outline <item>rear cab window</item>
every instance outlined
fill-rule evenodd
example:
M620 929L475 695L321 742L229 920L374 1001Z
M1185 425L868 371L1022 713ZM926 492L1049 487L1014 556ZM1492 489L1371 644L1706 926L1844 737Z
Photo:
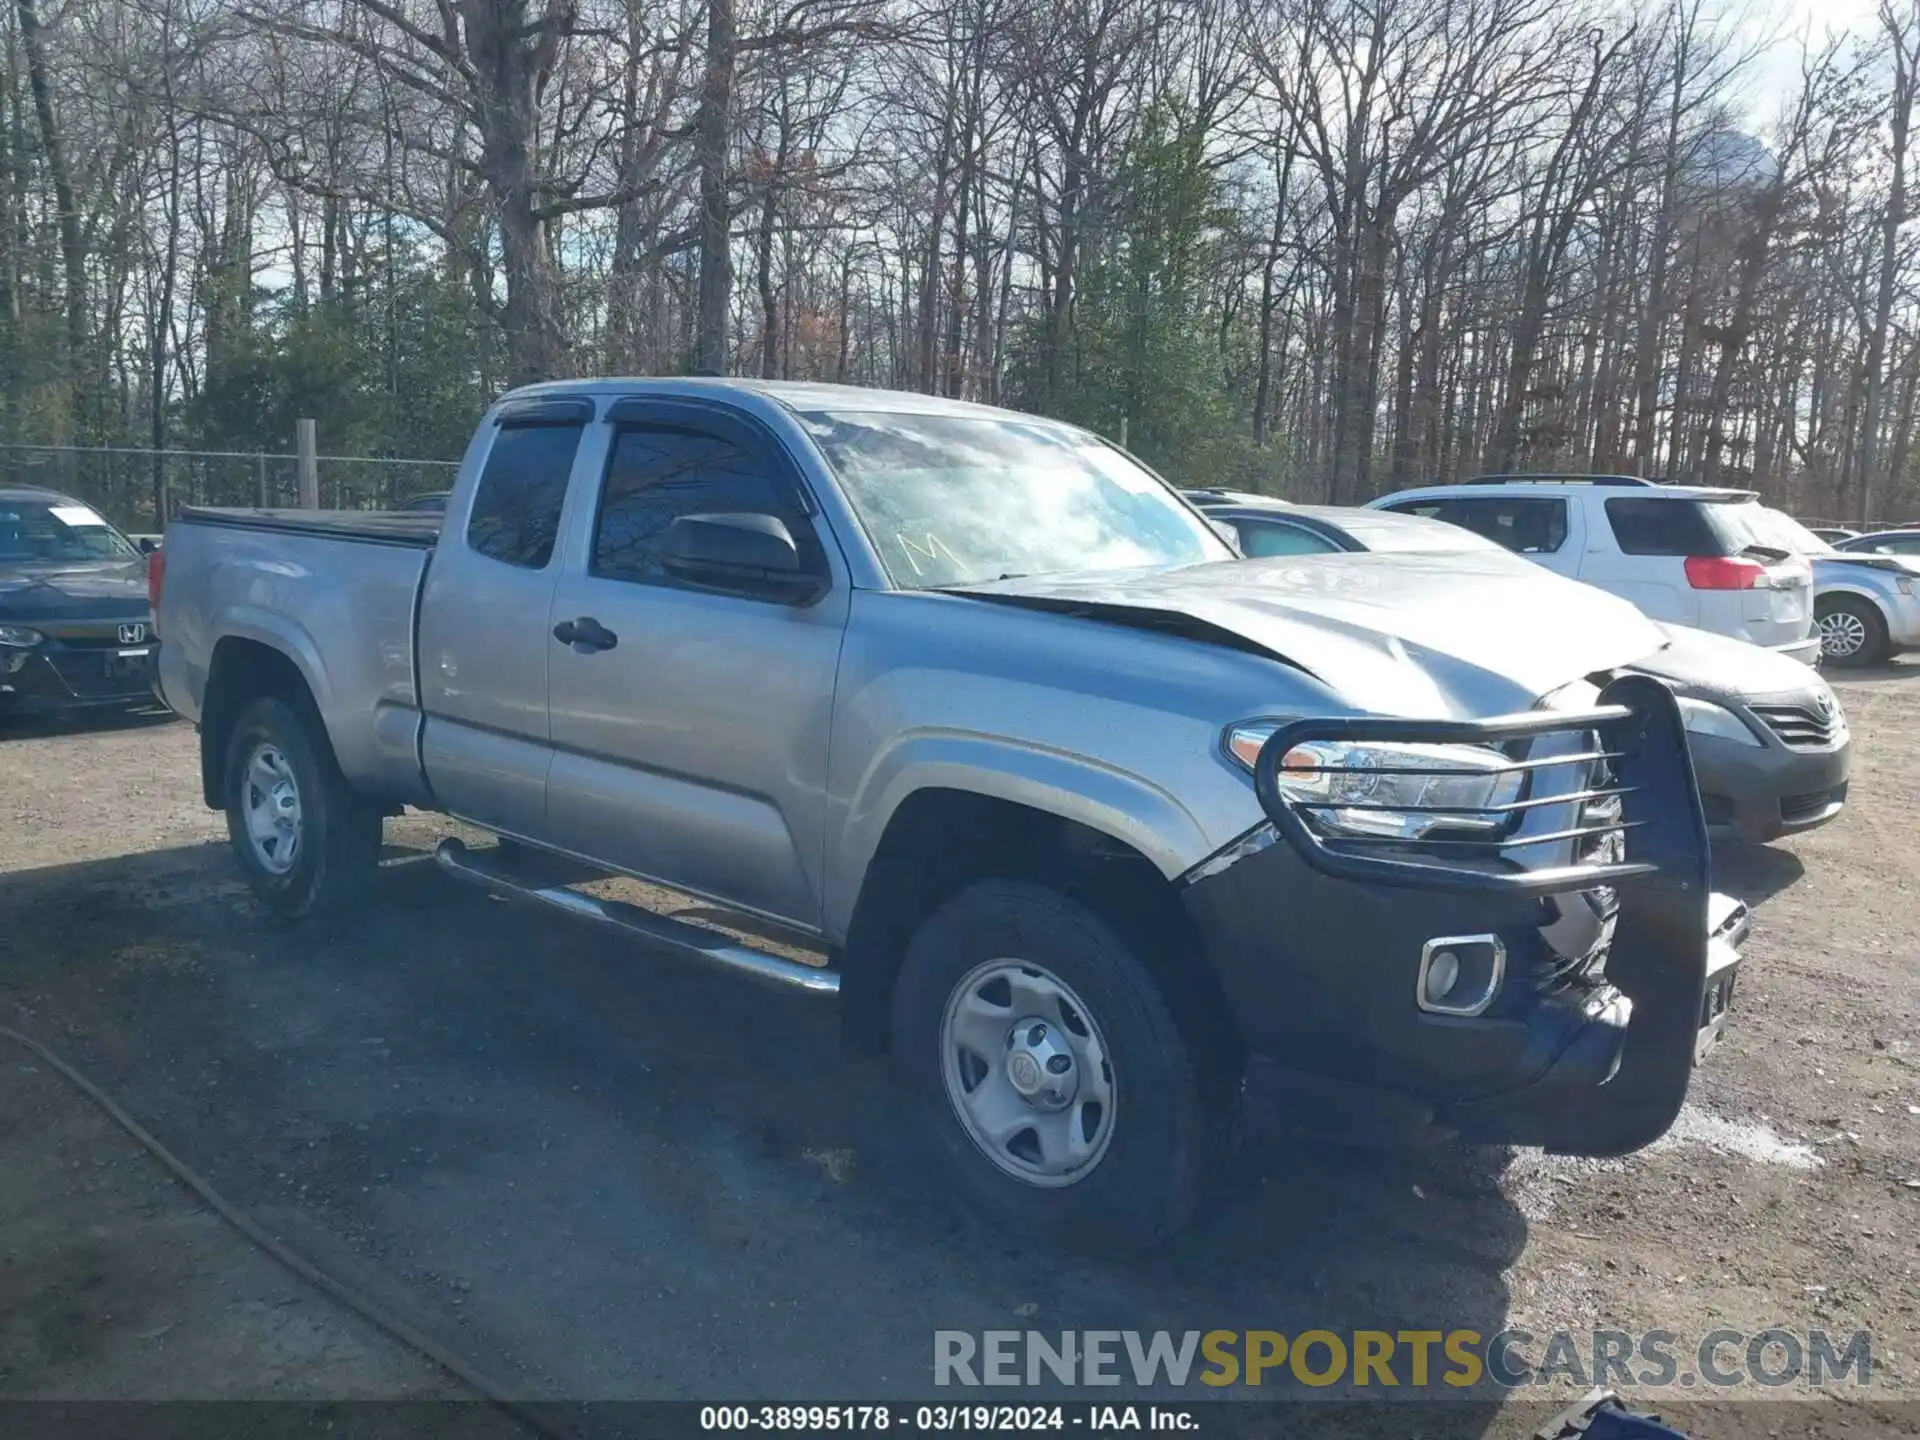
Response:
M504 423L495 437L476 488L466 533L468 547L477 553L520 568L543 570L551 560L575 454L585 426L580 422L559 423Z

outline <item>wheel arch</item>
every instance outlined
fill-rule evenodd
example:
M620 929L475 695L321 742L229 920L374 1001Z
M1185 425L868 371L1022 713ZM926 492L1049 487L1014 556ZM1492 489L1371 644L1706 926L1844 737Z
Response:
M1883 597L1872 590L1853 582L1842 582L1822 587L1814 600L1815 634L1821 634L1820 621L1834 609L1866 608L1870 614L1863 623L1867 630L1867 636L1860 649L1845 656L1828 655L1823 637L1822 656L1835 664L1871 663L1885 657L1892 630L1891 617ZM1878 634L1873 633L1877 624Z
M1843 595L1855 597L1870 602L1884 614L1886 609L1883 597L1872 588L1853 580L1822 583L1815 596L1815 606L1836 596Z
M886 1051L894 985L912 932L929 913L973 882L988 879L1032 880L1057 889L1094 910L1134 940L1174 1013L1216 1057L1238 1067L1240 1047L1223 992L1206 962L1200 938L1180 896L1178 883L1128 838L1058 813L980 791L928 784L909 793L895 809L865 871L840 954L843 1039L856 1055Z
M236 725L249 703L272 695L312 718L315 740L331 763L331 744L320 716L318 699L307 669L281 644L244 633L228 633L217 642L211 655L203 694L200 727L200 762L203 799L211 809L225 809L227 754Z

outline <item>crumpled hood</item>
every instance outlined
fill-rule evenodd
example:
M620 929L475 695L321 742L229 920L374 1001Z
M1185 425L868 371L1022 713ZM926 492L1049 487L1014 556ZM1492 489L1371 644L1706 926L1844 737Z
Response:
M1829 688L1814 669L1801 662L1757 645L1678 624L1662 623L1659 627L1671 643L1657 655L1635 663L1632 668L1663 679L1681 693L1736 700L1809 697Z
M1529 709L1538 699L1582 677L1650 657L1667 638L1630 603L1500 552L1447 553L1355 553L1211 563L1182 568L1015 578L966 588L967 595L1124 623L1159 625L1163 616L1184 617L1306 670L1360 710L1417 717L1479 718Z
M19 623L146 617L149 610L144 560L133 560L67 568L0 567L0 620Z

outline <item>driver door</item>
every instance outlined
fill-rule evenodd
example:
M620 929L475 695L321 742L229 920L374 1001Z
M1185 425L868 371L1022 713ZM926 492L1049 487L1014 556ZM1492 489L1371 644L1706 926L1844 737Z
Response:
M565 638L549 637L549 707L553 757L547 780L547 827L554 844L631 873L811 929L820 925L826 770L836 668L851 593L836 549L791 460L776 442L719 407L664 401L620 406L590 524L575 526L549 617ZM692 583L668 573L659 556L666 529L679 516L719 512L777 515L794 535L803 563L831 580L821 597L804 606Z

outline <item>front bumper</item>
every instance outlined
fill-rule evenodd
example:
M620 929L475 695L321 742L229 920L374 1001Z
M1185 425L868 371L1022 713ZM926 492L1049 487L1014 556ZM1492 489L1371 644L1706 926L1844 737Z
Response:
M1713 736L1690 736L1693 759L1710 835L1758 844L1818 827L1837 817L1845 807L1850 773L1850 738L1828 749L1792 749L1771 739L1758 748Z
M1911 595L1897 591L1892 595L1882 599L1881 608L1886 618L1890 643L1897 649L1920 649L1920 595Z
M0 647L0 713L24 715L57 713L82 709L127 706L150 702L154 692L154 642L130 646L106 645L76 646L50 640L32 648Z
M1501 871L1420 865L1400 870L1301 838L1299 818L1267 806L1274 823L1190 874L1185 900L1247 1053L1245 1098L1250 1129L1275 1120L1315 1125L1314 1110L1449 1130L1477 1141L1532 1144L1567 1153L1610 1155L1634 1150L1663 1135L1684 1102L1694 1064L1721 1029L1748 920L1743 904L1708 893L1706 834L1678 713L1663 685L1635 676L1608 687L1633 713L1603 732L1624 789L1625 860L1613 864ZM1437 936L1496 938L1503 965L1487 1004L1474 1014L1435 1014L1419 1002L1425 956ZM1408 740L1437 743L1466 738L1474 727L1405 726ZM1297 726L1284 728L1270 747L1284 746Z

